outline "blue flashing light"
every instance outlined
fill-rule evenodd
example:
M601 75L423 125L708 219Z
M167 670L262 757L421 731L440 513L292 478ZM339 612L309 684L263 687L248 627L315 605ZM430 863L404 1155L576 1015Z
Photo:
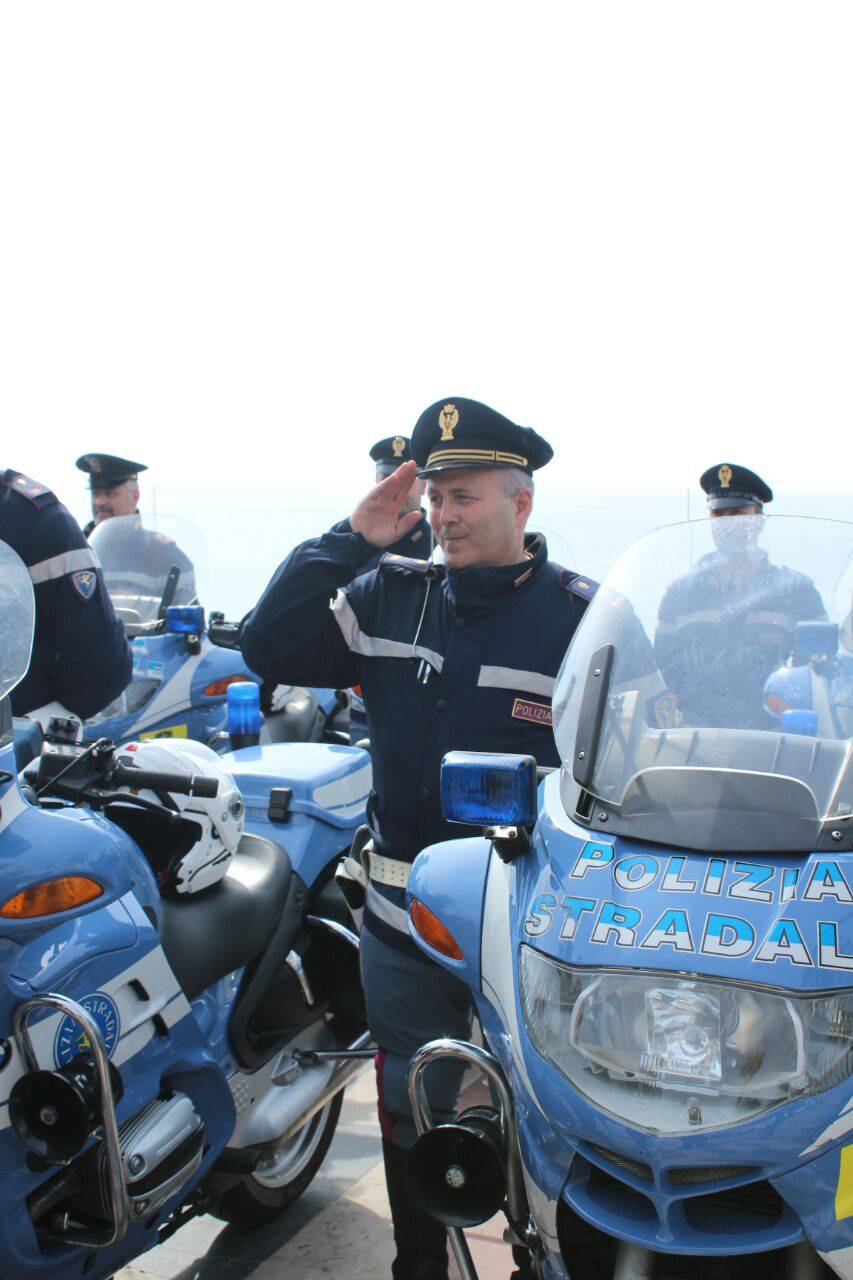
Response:
M258 685L250 681L243 681L230 684L226 690L227 706L227 728L230 736L256 735L260 733L261 723L260 700L260 690Z
M537 768L535 759L528 755L499 754L453 751L445 755L441 767L440 784L443 815L448 821L479 826L522 826L535 824L537 813Z
M783 732L812 737L818 736L818 716L815 711L803 709L789 709L784 711L781 716L781 727Z
M173 605L166 608L166 629L168 633L201 635L204 631L204 608L200 605L185 605L179 606Z

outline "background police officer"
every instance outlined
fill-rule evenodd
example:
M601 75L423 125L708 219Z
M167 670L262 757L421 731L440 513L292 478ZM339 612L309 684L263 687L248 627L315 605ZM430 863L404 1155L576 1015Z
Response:
M419 418L411 441L414 460L399 467L360 502L348 521L296 548L275 575L241 632L242 652L251 668L270 679L321 685L362 685L374 758L374 789L368 811L371 831L361 956L369 1023L376 1042L380 1121L396 1245L395 1280L437 1280L447 1276L446 1231L416 1203L405 1176L406 1155L415 1133L404 1084L409 1060L418 1045L438 1035L467 1036L472 1016L466 987L417 951L408 934L404 890L411 863L424 845L459 834L442 817L439 793L440 764L453 747L531 753L543 764L559 763L551 726L550 697L561 660L594 587L548 562L544 538L524 533L532 505L533 471L551 459L552 449L540 436L477 402L457 397L434 404ZM361 574L381 548L395 545L419 523L418 511L399 514L420 467L426 479L431 526L444 552L445 565L389 554L372 573ZM450 1067L436 1066L430 1085L432 1106L439 1115L452 1111L460 1076Z
M73 714L82 720L97 713L121 693L131 679L131 656L121 624L116 618L95 557L75 520L48 488L14 470L0 471L0 538L11 546L29 569L35 595L35 631L31 660L26 677L11 693L12 708L15 715L36 714L45 728L51 715Z
M138 480L139 473L148 469L146 465L112 455L100 453L87 453L78 458L75 465L89 476L91 495L92 519L84 528L83 532L88 538L95 526L108 518L137 514L140 495Z
M180 574L173 602L179 604L192 603L197 596L193 563L172 538L144 526L138 507L140 496L138 473L148 469L146 465L108 454L88 453L77 459L76 466L90 477L93 519L83 531L88 538L108 520L124 517L120 523L95 536L95 548L104 571L107 584L111 591L139 590L140 586L151 590L162 589L171 569L176 568Z
M433 547L432 531L427 514L421 507L426 482L417 475L400 503L400 517L416 512L420 515L419 521L391 546L379 549L374 562L369 562L363 572L377 566L382 554L387 552L419 558L428 559ZM377 484L392 474L401 466L412 459L410 438L398 435L382 439L371 447L368 455L377 463L375 476Z
M792 649L797 621L821 620L827 616L819 593L812 580L783 566L773 565L758 543L764 526L763 507L773 499L772 490L755 472L727 461L709 468L701 475L700 486L706 492L716 552L703 556L691 572L670 585L661 602L655 639L655 655L664 679L677 696L679 709L687 723L701 726L770 728L772 723L763 706L764 681L769 674L787 661Z

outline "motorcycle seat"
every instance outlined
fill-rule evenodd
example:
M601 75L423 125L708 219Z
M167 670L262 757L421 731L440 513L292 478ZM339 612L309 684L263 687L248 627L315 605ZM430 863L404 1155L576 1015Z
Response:
M296 687L280 713L268 716L262 725L261 734L261 742L298 742L317 741L322 735L322 718L316 697L310 690Z
M162 900L161 944L170 965L188 999L192 999L217 980L252 961L265 950L279 925L291 882L292 870L289 856L278 844L259 836L246 834L242 838L225 877L207 892Z

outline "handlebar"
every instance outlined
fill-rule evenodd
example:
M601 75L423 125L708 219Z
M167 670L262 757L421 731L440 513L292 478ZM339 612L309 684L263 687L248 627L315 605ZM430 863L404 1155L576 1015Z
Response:
M211 643L217 646L235 650L239 649L239 624L225 621L224 617L220 614L212 614L207 634Z
M145 788L160 791L168 791L201 798L214 798L218 792L219 781L215 778L207 778L199 775L140 769L119 762L113 771L112 782L119 786L127 786L140 789Z

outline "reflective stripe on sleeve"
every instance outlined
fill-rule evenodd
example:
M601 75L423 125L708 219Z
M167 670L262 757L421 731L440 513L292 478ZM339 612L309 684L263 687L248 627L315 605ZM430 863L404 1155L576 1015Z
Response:
M441 672L444 660L443 656L425 646L378 637L371 636L361 631L356 616L343 591L339 591L331 605L332 612L339 626L350 651L368 657L387 657L407 659L418 658L426 659L436 672Z
M481 666L478 681L478 687L498 688L531 693L550 698L553 694L556 679L537 672L498 666Z
M94 552L89 548L79 548L49 558L29 567L29 572L34 585L57 579L71 573L83 570L97 570L100 566Z

